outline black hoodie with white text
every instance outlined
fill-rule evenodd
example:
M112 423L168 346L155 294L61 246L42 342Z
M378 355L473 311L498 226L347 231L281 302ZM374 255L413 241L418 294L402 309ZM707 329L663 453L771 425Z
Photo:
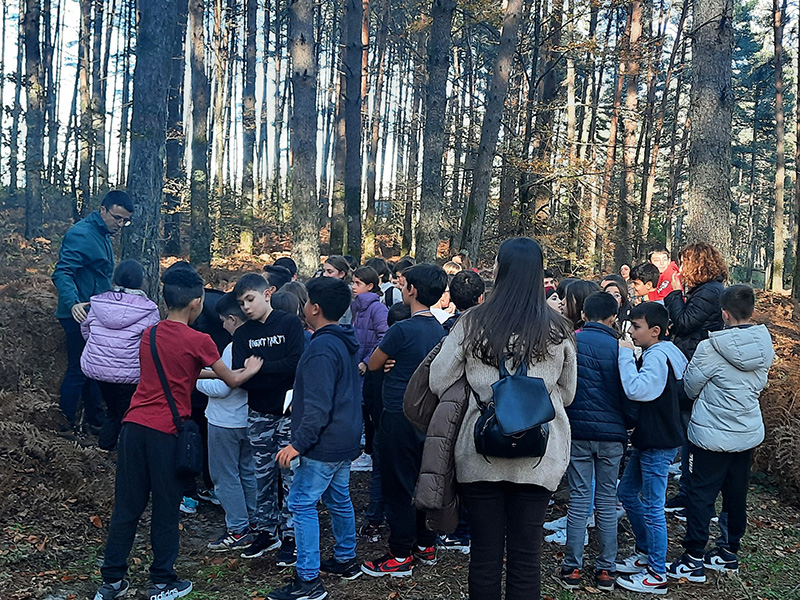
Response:
M279 310L273 310L264 322L253 320L247 321L236 330L233 337L233 369L243 368L246 357L257 356L263 359L264 363L259 372L240 387L248 392L248 404L250 409L265 414L282 415L286 392L293 387L297 366L304 349L303 327L298 317Z

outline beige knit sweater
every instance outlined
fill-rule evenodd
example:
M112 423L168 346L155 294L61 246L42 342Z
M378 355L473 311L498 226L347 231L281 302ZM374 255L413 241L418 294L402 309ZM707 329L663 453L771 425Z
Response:
M573 402L577 381L576 349L573 340L565 340L559 344L551 346L547 359L528 365L528 376L543 378L555 408L555 419L551 422L547 450L544 457L507 459L489 457L489 462L475 450L473 434L475 423L480 414L476 400L471 397L455 446L456 477L460 483L483 481L508 481L516 483L533 484L555 491L569 463L571 439L569 423L564 407ZM478 360L470 353L465 354L464 339L465 329L463 321L459 321L445 340L442 348L430 367L430 388L436 395L441 395L466 372L469 384L485 404L492 398L491 385L499 379L499 370Z

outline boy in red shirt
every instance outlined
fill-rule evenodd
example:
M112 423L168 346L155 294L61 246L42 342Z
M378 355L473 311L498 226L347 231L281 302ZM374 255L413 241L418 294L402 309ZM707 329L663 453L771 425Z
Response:
M662 301L673 289L671 285L673 277L679 274L679 269L676 263L670 260L670 255L666 248L662 247L658 247L651 251L648 257L649 262L655 266L659 272L659 278L655 290L648 294L648 301Z
M133 544L139 520L152 493L151 541L154 556L150 571L152 583L148 595L150 599L169 600L187 595L192 589L191 582L178 579L174 569L179 543L179 507L182 491L176 472L177 430L150 349L150 327L144 331L140 347L141 379L124 419L120 436L114 507L104 561L101 571L104 582L95 595L95 600L112 600L125 595L131 585L124 578L127 571L127 559ZM223 363L211 337L188 327L202 311L204 295L204 281L188 263L179 261L162 274L163 294L168 310L167 317L156 326L156 347L179 414L186 421L191 415L191 395L201 370L207 366L230 387L237 387L255 374L261 368L261 360L253 357L247 360L243 369L232 371Z

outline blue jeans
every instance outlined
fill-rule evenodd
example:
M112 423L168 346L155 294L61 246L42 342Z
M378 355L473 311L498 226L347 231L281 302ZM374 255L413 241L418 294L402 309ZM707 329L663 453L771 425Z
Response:
M656 574L666 574L667 530L664 508L668 478L668 469L676 454L678 448L662 449L633 450L618 488L618 496L626 511L634 533L637 548L648 555L649 566Z
M58 318L65 333L67 350L67 369L60 388L60 407L64 415L71 426L75 425L77 409L82 397L84 405L84 418L87 423L96 426L102 426L105 420L100 391L96 381L87 378L81 370L80 361L82 353L86 343L80 331L80 325L72 318Z
M319 521L317 509L318 502L321 498L329 509L335 542L334 547L334 558L341 563L356 557L356 540L355 517L349 490L350 470L350 460L331 463L301 457L299 467L295 470L288 500L288 508L293 513L297 555L296 573L301 579L307 581L315 579L319 574L320 559L319 540Z
M599 553L595 562L596 569L615 570L617 550L617 524L616 511L617 489L616 485L620 462L624 449L622 442L578 440L573 440L571 444L571 456L567 473L570 489L570 500L567 518L567 541L563 566L580 569L583 563L584 541L588 519L595 505L597 514L596 522L599 532Z
M238 534L248 532L256 511L257 484L255 474L255 465L246 427L238 428L219 427L209 423L208 428L208 451L210 475L214 483L214 490L225 512L225 519L228 532Z

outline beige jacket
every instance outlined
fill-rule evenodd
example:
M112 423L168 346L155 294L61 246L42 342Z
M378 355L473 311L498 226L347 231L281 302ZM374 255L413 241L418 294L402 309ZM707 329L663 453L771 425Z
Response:
M548 447L544 457L507 459L491 458L489 462L475 450L473 434L475 423L480 413L474 397L470 399L456 442L455 459L457 480L462 483L482 481L506 481L525 484L536 484L554 492L569 464L571 439L569 423L564 408L573 401L577 382L576 348L573 340L566 340L550 348L548 359L528 365L528 376L543 378L555 408L555 418L550 424ZM466 373L468 383L485 404L492 398L491 385L499 379L499 370L480 361L470 354L465 353L464 342L465 329L463 320L459 320L444 342L441 350L430 366L430 390L440 396L462 376Z

